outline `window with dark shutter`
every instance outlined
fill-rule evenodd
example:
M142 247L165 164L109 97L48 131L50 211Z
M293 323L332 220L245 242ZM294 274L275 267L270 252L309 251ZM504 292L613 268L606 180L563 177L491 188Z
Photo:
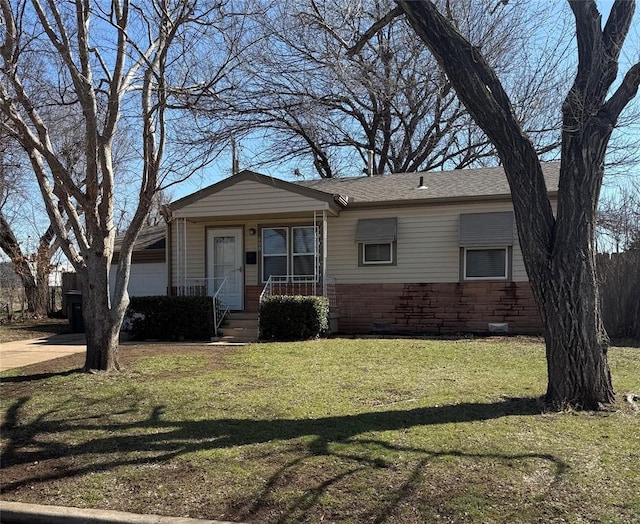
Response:
M508 279L511 272L511 258L510 253L516 237L513 211L503 212L460 214L459 243L461 250L461 275L464 280L500 279Z
M360 219L357 224L355 241L358 245L359 250L358 255L359 265L387 265L396 263L397 217L390 218Z

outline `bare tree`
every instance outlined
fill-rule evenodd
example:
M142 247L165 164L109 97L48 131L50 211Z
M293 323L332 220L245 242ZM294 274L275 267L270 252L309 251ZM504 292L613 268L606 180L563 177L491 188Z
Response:
M598 248L601 253L597 257L603 321L609 335L618 338L640 338L640 269L640 180L631 179L622 181L615 192L610 191L601 203L598 213Z
M601 199L597 216L598 232L598 251L611 251L618 253L627 250L640 243L640 180L635 179L623 180L614 191L608 193L606 198Z
M30 245L25 253L11 223L17 223L19 217L24 222L25 209L30 209L34 199L29 198L24 169L24 159L16 149L17 144L9 137L0 133L0 247L9 258L23 286L29 313L37 317L45 317L50 312L49 289L49 277L52 267L52 258L59 247L52 227L48 224L44 233L38 235L34 253L29 251Z
M215 80L200 78L196 62L205 63L218 55L207 47L225 27L224 2L202 3L192 0L112 0L108 2L78 0L62 3L52 0L0 0L2 15L2 81L0 85L0 109L5 117L4 130L19 142L28 156L55 233L67 258L75 268L83 290L83 312L87 334L86 370L113 370L119 368L117 353L119 331L129 299L127 292L133 244L146 219L155 194L160 188L188 175L208 158L200 150L172 147L184 130L185 122L176 115L184 95L215 91ZM127 183L128 193L137 193L137 201L121 247L114 295L109 294L109 275L116 231L114 223L114 198L118 191L114 166L114 145L123 129L138 133L139 168ZM80 175L68 167L56 146L58 131L46 108L61 107L74 114L81 133L81 141L74 151L82 168ZM205 42L206 31L215 36Z
M597 206L604 173L605 155L611 134L621 113L637 93L640 82L640 63L633 64L611 96L607 96L617 78L619 56L631 24L635 5L633 1L616 0L604 27L595 0L568 0L575 19L578 63L575 79L562 105L562 138L560 176L557 211L554 215L537 153L531 139L522 129L506 91L480 49L461 35L450 21L432 2L396 0L398 7L392 14L405 16L411 26L433 53L471 115L495 146L510 185L521 247L532 288L544 322L548 373L547 404L557 407L568 405L588 409L596 409L615 400L607 356L609 341L601 317L596 271L595 235Z
M231 120L238 130L259 136L268 146L257 162L268 163L297 160L303 168L311 166L321 178L361 173L371 151L375 153L374 173L456 168L496 162L494 147L458 99L449 80L417 36L406 31L402 21L392 17L353 54L349 51L367 27L384 16L393 6L392 0L368 0L361 2L342 0L283 0L275 3L258 16L254 30L261 44L253 47L244 63L244 82L228 101ZM551 3L537 11L515 2L498 11L490 9L495 0L476 3L466 0L446 3L448 17L462 33L479 41L504 80L515 90L518 119L534 138L538 150L550 151L558 147L560 111L550 103L570 81L562 66L566 53L566 41L543 42L537 29L547 18L558 13ZM544 62L530 50L534 41L549 50Z

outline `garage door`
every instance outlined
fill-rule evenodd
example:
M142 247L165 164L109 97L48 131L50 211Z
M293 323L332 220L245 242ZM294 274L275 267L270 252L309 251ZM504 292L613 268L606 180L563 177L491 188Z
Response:
M137 263L131 264L130 278L128 288L129 296L154 296L167 294L167 278L166 263L162 262L156 262L152 263ZM112 295L115 288L115 281L117 266L113 265L110 274L110 288Z

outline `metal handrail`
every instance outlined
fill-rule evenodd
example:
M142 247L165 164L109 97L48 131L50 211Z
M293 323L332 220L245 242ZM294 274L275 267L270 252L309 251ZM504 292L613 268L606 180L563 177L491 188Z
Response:
M178 294L182 296L210 296L212 300L213 310L214 336L218 336L218 330L226 315L229 311L229 307L225 303L224 298L227 292L228 277L218 277L214 278L194 278L184 280L184 285L178 288ZM211 287L216 290L212 294L208 293ZM220 281L219 285L216 283Z
M262 304L263 301L266 296L271 296L272 292L272 276L269 276L269 277L259 297L259 304Z
M224 277L220 285L215 292L212 297L213 304L214 326L214 336L218 337L218 329L225 317L229 310L229 306L224 303L221 298L222 292L226 287L228 282L228 277Z

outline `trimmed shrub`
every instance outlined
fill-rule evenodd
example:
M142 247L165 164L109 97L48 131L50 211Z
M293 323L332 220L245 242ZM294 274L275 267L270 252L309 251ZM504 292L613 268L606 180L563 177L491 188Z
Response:
M211 297L148 296L150 297L132 297L123 324L133 340L145 340L149 339L173 341L180 340L210 340L214 333L213 320L213 306Z
M294 296L273 295L264 299L260 306L259 325L260 339L267 341L284 341L305 340L319 337L328 333L329 323L329 306L327 297L307 296L298 295Z

